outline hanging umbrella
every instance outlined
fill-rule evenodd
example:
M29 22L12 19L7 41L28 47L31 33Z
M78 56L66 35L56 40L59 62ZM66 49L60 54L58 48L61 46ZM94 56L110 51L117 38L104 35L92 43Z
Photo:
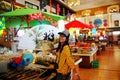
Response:
M47 17L51 17L53 19L59 21L57 20L65 19L65 16L61 16L59 15L53 14L46 12L41 12Z
M8 28L15 28L24 27L28 27L28 24L25 19L24 21L22 18L18 17L7 17L5 22L6 24L4 25ZM40 25L40 21L38 20L33 20L29 21L29 26L31 27L35 26Z
M42 11L38 10L25 7L21 8L19 8L13 11L4 13L2 14L0 14L0 16L22 16L31 14L40 13Z
M67 29L72 28L79 28L84 29L85 28L89 28L90 26L77 20L74 20L66 24L65 25L66 30Z
M46 12L42 12L39 10L29 8L25 7L21 8L20 8L10 12L5 12L7 13L0 14L0 16L22 16L31 14L40 13L40 12L44 14L46 17L50 17L55 20L65 19L65 16L62 16L50 13Z

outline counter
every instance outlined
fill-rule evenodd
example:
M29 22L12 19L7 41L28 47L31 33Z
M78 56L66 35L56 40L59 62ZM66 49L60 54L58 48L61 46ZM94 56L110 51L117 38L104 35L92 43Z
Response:
M73 56L80 56L82 59L81 64L80 62L79 67L90 68L92 67L91 62L94 60L96 60L96 55L98 48L96 47L95 49L89 52L89 54L82 54L76 53L72 53Z

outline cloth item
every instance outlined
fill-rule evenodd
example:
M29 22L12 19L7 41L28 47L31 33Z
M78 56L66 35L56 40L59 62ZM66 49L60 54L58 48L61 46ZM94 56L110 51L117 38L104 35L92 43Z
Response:
M72 59L69 46L67 45L63 47L63 50L60 54L59 50L56 54L57 57L56 62L58 65L57 73L58 71L58 73L67 74L72 70L70 69L74 69L75 68L74 61Z
M11 66L15 68L17 67L21 67L25 65L25 61L22 59L20 63L18 65L16 62L12 62Z
M17 63L15 64L20 64L22 60L22 57L15 57L14 59L13 57L13 62Z
M64 30L64 31L58 33L58 34L62 34L66 36L67 37L69 37L69 31L68 30Z
M66 75L62 75L61 73L57 73L57 75L56 80L70 80L70 73L69 73Z

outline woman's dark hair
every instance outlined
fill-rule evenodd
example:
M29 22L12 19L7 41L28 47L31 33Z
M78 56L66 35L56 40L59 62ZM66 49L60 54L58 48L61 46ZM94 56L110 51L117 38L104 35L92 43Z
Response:
M63 48L65 45L69 45L68 41L69 43L69 39L70 33L66 38L66 40L63 45L61 45L60 41L56 50L58 52L60 49L60 54L62 52Z

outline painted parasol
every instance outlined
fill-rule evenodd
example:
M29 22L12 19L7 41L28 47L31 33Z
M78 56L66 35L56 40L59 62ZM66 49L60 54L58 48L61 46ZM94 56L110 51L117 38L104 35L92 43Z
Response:
M66 24L65 23L65 27L66 29L73 28L81 28L82 29L86 28L90 28L92 27L84 23L77 20L74 20L70 22Z
M0 16L22 16L31 14L40 13L42 11L38 10L25 7L22 8L19 8L15 10L10 12L6 12L2 14L0 14Z
M57 14L52 14L47 12L43 12L39 10L33 9L26 7L22 7L24 8L19 8L15 10L10 12L6 12L2 14L0 14L0 16L10 17L11 16L22 16L32 14L39 13L43 13L46 17L50 17L54 19L54 20L58 20L65 19L65 16L55 15Z
M58 38L59 37L58 33L59 31L60 30L55 27L50 25L39 25L41 26L37 26L33 27L30 29L20 38L18 46L18 49L30 49L34 50L36 46L37 43L41 40L49 39L50 37L50 40L53 34L54 36L54 38Z

